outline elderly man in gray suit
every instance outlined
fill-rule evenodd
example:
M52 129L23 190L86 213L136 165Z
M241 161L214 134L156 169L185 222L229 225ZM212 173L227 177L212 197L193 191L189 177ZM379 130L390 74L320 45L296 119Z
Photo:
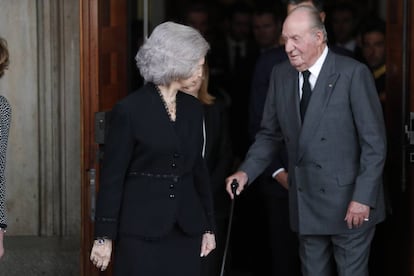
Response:
M326 31L317 11L313 7L301 6L290 13L283 24L283 36L289 61L275 66L271 78L260 130L238 172L226 179L227 190L232 198L231 181L235 178L239 183L237 195L264 170L285 141L289 158L289 191L290 221L292 229L298 233L300 244L300 252L303 276L334 276L331 261L335 258L338 276L368 276L368 261L370 246L375 230L375 225L385 218L382 179L382 172L386 154L386 136L381 108L373 79L369 70L366 66L352 59L332 53L328 48Z

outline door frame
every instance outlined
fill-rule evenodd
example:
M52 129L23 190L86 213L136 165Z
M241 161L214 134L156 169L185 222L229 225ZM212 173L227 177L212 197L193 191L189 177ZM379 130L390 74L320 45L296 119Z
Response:
M80 0L80 62L81 124L81 237L80 266L81 275L99 275L92 268L89 259L89 254L92 243L92 237L93 229L91 215L91 198L90 175L91 169L98 170L98 164L96 161L96 153L98 148L94 141L94 125L92 122L93 114L98 111L99 101L93 91L99 91L99 79L98 75L99 61L99 55L97 49L99 44L98 33L98 0Z
M93 266L89 259L90 250L92 246L94 237L94 209L96 193L99 189L100 160L102 155L102 146L96 140L98 128L102 128L99 121L95 122L96 112L109 111L118 100L127 95L127 82L128 74L127 70L128 48L128 0L80 0L80 64L81 108L81 234L80 267L81 275L91 276L96 275L111 275L111 265L105 272L101 272Z

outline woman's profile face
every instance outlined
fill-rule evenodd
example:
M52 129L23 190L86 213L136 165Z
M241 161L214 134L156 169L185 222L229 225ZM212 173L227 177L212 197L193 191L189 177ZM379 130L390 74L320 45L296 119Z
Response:
M203 79L203 77L196 79L196 84L190 87L182 87L182 89L181 90L186 93L192 95L196 97L198 97L199 90L200 90Z
M179 82L181 86L180 90L192 94L198 91L200 87L202 81L203 71L203 66L205 61L205 57L199 60L199 61L196 69L192 76L186 79L180 80L179 81Z

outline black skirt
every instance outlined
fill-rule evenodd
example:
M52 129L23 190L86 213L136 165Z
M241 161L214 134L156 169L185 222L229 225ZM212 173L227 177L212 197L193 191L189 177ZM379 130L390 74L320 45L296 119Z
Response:
M122 237L116 242L114 261L114 276L120 276L196 276L200 275L200 266L201 240L202 236L189 236L182 232L182 231L177 225L169 234L158 239L143 239L135 237Z

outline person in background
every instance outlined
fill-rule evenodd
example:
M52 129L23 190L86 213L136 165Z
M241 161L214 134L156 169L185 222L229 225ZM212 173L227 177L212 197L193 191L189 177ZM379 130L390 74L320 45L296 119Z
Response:
M386 61L386 29L385 22L378 18L374 19L370 19L362 25L361 38L363 59L364 61L372 71L375 81L376 88L382 104L384 105L386 95L385 95Z
M208 6L204 3L198 3L198 2L189 5L183 17L184 24L185 24L194 28L197 30L210 42L209 38L210 34L210 18Z
M329 14L329 25L332 29L332 39L336 47L344 49L348 51L352 54L352 57L360 61L362 60L362 56L361 49L359 42L356 35L358 24L358 16L355 8L351 4L347 3L340 3L335 5L334 5L332 9Z
M254 38L262 53L270 49L278 47L280 45L279 43L281 27L281 16L276 12L279 12L278 8L274 5L263 5L258 6L254 11L252 17L252 26Z
M209 63L212 58L214 63L214 55L215 51L211 49L216 49L215 45L216 45L217 39L221 35L216 34L215 26L211 22L211 13L213 9L210 5L202 2L196 2L189 5L182 17L182 20L184 24L192 27L200 32L203 36L209 43L211 48L206 57L206 63ZM217 80L209 83L209 94L213 96L217 100L221 103L225 103L226 108L228 109L230 105L230 99L228 94L223 89L223 85L217 82ZM210 68L207 70L210 71Z
M5 199L6 181L5 177L6 157L8 141L9 132L11 120L11 107L7 100L4 96L0 95L0 259L4 254L4 235L6 231L7 225L6 214ZM2 78L9 65L9 54L6 40L0 37L0 78Z
M211 80L215 85L224 89L231 101L229 109L229 116L230 132L233 151L236 164L244 157L248 147L248 115L247 113L251 81L253 67L259 52L257 47L251 36L251 7L245 4L238 2L230 6L226 18L227 32L221 40L217 40L213 46L209 55L209 61Z
M332 261L335 260L338 276L351 275L368 275L368 260L370 248L376 225L385 219L385 208L382 184L382 173L386 155L386 141L385 128L380 104L371 73L366 66L351 58L335 54L328 49L326 30L318 10L308 6L300 6L289 13L283 25L282 35L285 42L285 49L290 61L277 64L272 72L260 130L245 159L237 172L227 178L227 190L232 198L231 183L234 179L240 183L236 193L240 194L246 186L256 179L285 144L289 159L288 172L290 224L299 237L299 251L303 276L333 276Z
M218 87L222 88L226 95L225 100L228 104L229 131L231 144L231 150L233 154L233 168L239 164L246 152L249 145L248 132L248 105L252 73L253 67L259 51L257 46L252 37L252 11L251 6L239 2L228 5L225 14L223 27L224 33L220 40L213 44L208 59L210 74L210 79L211 83ZM240 200L235 208L234 215L234 225L242 224L244 226L232 228L237 230L232 233L231 248L231 260L242 251L237 248L241 246L249 250L251 246L238 242L242 241L246 231L252 224L247 227L243 220L237 220L237 214L239 209L248 208L249 203L244 200ZM232 270L240 268L247 263L244 259L238 259L238 263L231 261L231 266ZM219 98L215 93L215 90L210 90L210 93ZM246 259L251 257L246 255Z
M379 18L371 17L362 23L360 32L362 47L362 52L363 60L371 70L374 77L376 88L383 108L383 112L385 113L386 89L386 26L384 21ZM386 271L387 249L387 245L389 242L389 236L393 228L393 215L392 208L393 204L390 193L391 187L390 188L391 182L387 181L388 168L390 160L386 161L384 172L384 191L386 203L387 217L385 221L377 225L376 232L372 242L369 266L371 275L381 275Z
M105 270L109 263L113 247L115 248L114 263L114 275L141 275L162 276L169 275L192 276L200 275L201 257L207 256L215 247L215 228L213 204L208 171L202 155L203 149L203 107L197 99L180 91L185 87L189 89L197 84L202 75L204 61L209 45L196 29L176 23L166 22L157 26L138 52L136 56L137 65L146 83L141 89L129 95L114 106L106 142L96 209L95 226L95 239L90 258L94 265L101 270Z
M213 195L216 228L215 235L217 243L217 248L202 261L202 275L209 276L216 276L220 274L221 262L223 257L227 227L230 201L223 186L226 177L230 172L232 164L232 155L230 139L228 129L228 117L225 103L220 100L220 98L216 98L209 93L210 89L218 89L209 85L209 70L206 62L204 68L203 77L198 80L197 85L190 87L184 87L183 91L199 99L203 105L204 109L204 135L205 141L203 155L206 161L211 180L211 188Z

